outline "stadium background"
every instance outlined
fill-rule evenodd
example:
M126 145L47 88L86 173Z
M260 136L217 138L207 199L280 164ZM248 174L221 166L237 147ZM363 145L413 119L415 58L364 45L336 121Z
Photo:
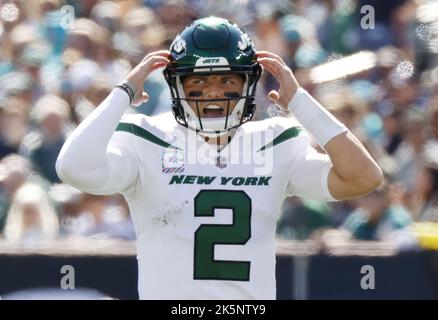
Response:
M61 183L54 168L57 155L67 136L75 128L148 52L168 47L177 33L196 18L212 15L228 18L247 31L259 49L272 51L282 56L294 72L300 83L354 132L385 171L386 182L380 189L363 198L331 204L327 204L293 198L287 199L278 226L277 279L280 299L350 298L367 299L392 298L438 298L438 44L438 2L422 0L336 0L312 1L256 0L214 1L186 0L103 1L91 0L66 1L58 0L12 1L0 0L0 292L1 298L98 298L104 296L136 299L136 268L133 242L135 237L126 204L120 196L90 196ZM169 110L169 92L159 70L146 79L145 88L152 98L140 107L128 111L155 115ZM278 111L265 97L278 84L265 73L257 92L257 119L278 115ZM76 290L60 290L63 275L62 266L71 265L75 272ZM364 289L360 282L369 274L362 272L364 266L374 267L376 287Z

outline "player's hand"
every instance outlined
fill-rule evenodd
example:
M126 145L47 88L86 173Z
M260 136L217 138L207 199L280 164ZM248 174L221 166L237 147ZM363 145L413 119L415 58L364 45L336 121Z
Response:
M280 86L278 91L273 89L268 95L270 100L279 105L283 108L287 109L289 103L295 94L299 86L299 85L292 71L286 64L281 57L273 53L266 51L260 51L256 52L257 62L267 71L273 75L279 83Z
M138 106L145 102L149 101L149 95L143 91L143 86L146 79L149 74L157 69L164 67L170 62L169 60L170 52L167 50L162 50L148 53L139 64L134 68L131 71L126 78L129 83L134 86L134 98L131 104L134 106Z

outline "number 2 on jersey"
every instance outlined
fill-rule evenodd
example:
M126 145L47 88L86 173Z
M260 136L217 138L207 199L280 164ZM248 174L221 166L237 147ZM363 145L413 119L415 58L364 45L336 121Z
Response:
M214 260L214 246L217 244L222 245L245 245L251 236L251 200L247 194L243 191L225 190L201 190L194 199L195 217L214 217L214 209L232 209L233 224L201 224L195 233L194 246L194 279L203 280L224 280L249 281L250 269L250 261Z

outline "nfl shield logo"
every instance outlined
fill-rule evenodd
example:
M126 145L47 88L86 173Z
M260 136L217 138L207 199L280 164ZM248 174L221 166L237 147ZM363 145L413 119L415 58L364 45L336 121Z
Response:
M227 166L226 159L223 157L218 156L216 159L216 166L221 169L226 168Z

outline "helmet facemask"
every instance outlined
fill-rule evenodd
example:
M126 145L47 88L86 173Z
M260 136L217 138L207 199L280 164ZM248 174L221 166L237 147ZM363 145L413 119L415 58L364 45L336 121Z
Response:
M195 130L207 136L218 136L238 127L253 118L255 110L255 89L261 73L261 67L256 63L250 66L232 66L226 65L204 66L200 67L165 69L165 76L171 90L172 102L172 110L178 123L190 129ZM183 87L182 78L189 75L213 75L234 74L240 74L243 78L243 86L242 90L237 97L232 96L216 99L199 99L191 97L186 97ZM221 103L226 102L225 113L225 117L202 117L200 108L200 104L208 102L212 104L217 101ZM237 102L234 108L230 113L231 104L237 100ZM194 111L190 105L189 101L195 106Z

